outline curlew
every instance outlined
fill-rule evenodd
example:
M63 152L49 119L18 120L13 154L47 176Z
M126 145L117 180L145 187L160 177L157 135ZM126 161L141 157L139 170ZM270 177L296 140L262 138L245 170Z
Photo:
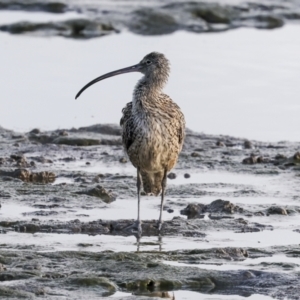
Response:
M133 165L137 170L137 188L138 208L137 219L135 223L127 228L131 230L136 229L140 237L142 233L140 214L140 199L142 185L145 193L158 196L161 192L161 198L160 213L158 221L158 230L161 231L162 223L162 216L164 201L167 178L167 174L175 165L182 147L185 133L185 121L184 116L179 107L169 96L163 93L163 89L168 79L170 68L169 62L162 53L152 52L144 57L138 64L111 72L103 75L93 80L84 86L77 94L75 99L79 97L83 91L95 83L110 77L124 73L135 72L139 72L144 75L137 83L134 90L132 102L129 102L122 111L123 115L120 121L122 129L122 141L124 149Z

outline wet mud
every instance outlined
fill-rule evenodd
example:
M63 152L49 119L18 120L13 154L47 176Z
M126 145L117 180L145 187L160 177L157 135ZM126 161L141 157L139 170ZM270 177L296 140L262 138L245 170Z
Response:
M105 299L113 294L118 299L180 299L181 291L220 295L237 295L245 297L258 294L280 299L300 299L299 279L300 204L299 187L300 165L299 154L300 144L284 141L276 143L253 141L227 136L213 136L187 130L186 140L176 168L169 174L162 232L158 234L157 225L160 197L142 196L143 237L139 239L128 228L134 221L137 212L135 170L124 155L120 141L120 128L115 125L99 125L69 130L43 131L35 129L27 133L18 133L0 128L0 293L0 298L53 299Z
M266 1L260 2L234 1L234 3L226 2L220 4L208 1L196 1L192 2L176 1L153 1L149 2L145 1L131 1L121 2L116 5L112 2L98 3L94 1L25 1L1 1L0 2L0 10L19 10L33 12L46 12L56 14L61 14L67 12L78 12L78 18L56 22L37 22L23 21L11 24L0 25L0 30L14 34L32 34L46 36L61 36L71 38L85 39L103 36L125 30L142 35L154 35L169 34L181 30L198 33L207 32L218 32L243 27L252 27L260 29L270 29L279 28L289 22L298 22L300 18L300 7L298 1Z

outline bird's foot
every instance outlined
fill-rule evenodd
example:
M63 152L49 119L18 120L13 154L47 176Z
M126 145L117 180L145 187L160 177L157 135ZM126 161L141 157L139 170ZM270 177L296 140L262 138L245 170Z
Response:
M124 232L125 231L135 234L139 237L141 237L142 233L142 230L141 221L136 220L133 224L128 226L124 228Z
M162 221L158 221L156 224L156 226L154 226L158 229L159 235L161 233L163 222Z

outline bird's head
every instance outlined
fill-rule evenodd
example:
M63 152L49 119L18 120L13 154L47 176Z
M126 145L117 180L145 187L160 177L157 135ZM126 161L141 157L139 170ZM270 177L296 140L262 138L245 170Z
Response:
M170 69L170 65L168 60L163 54L156 52L152 52L145 56L138 64L125 68L114 71L103 75L93 80L84 86L76 95L75 99L77 99L83 91L95 83L113 76L131 72L139 72L145 75L146 78L148 78L154 82L165 82L167 81Z
M170 69L170 64L166 57L162 54L157 52L151 52L151 53L147 55L142 59L138 65L139 65L140 72L147 76L151 76L152 74L154 75L158 73L164 73L168 76Z

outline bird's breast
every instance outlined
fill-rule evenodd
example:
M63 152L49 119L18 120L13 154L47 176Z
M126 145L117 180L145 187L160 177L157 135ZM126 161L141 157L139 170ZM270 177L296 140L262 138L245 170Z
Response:
M133 135L134 136L134 140L131 146L127 151L128 155L134 166L139 167L139 168L148 172L158 172L167 167L169 169L168 165L172 161L176 162L177 158L177 152L174 147L170 133L169 124L161 118L153 116L149 117L141 118L136 118L135 131ZM176 157L172 158L174 153Z

